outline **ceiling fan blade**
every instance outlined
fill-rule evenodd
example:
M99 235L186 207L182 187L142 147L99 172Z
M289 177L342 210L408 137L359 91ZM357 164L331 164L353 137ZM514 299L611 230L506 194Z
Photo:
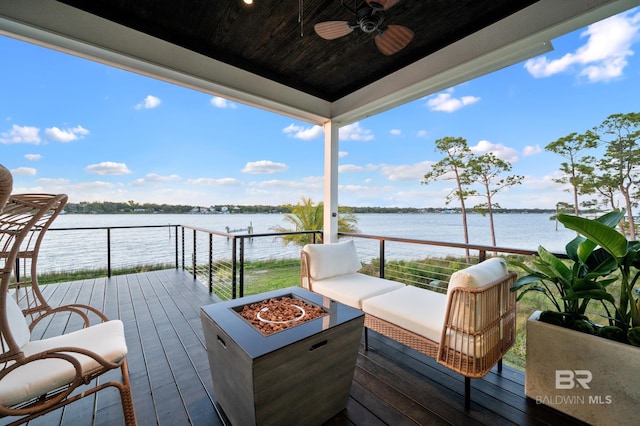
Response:
M321 37L328 40L332 40L346 35L352 32L353 30L349 25L348 21L328 21L315 24L314 28L316 33Z
M401 0L366 0L367 4L375 3L380 5L385 11L392 7L400 1Z
M389 25L384 32L375 37L375 43L382 54L389 56L405 48L412 40L414 36L414 32L409 28L399 25Z

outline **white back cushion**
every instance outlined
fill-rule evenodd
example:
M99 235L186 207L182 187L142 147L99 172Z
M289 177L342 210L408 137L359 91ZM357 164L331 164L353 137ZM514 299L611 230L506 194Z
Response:
M480 263L455 272L451 275L447 293L450 294L454 288L458 287L475 288L481 287L505 276L508 272L505 260L501 258L491 258Z
M450 316L450 320L453 325L469 332L479 331L492 322L496 315L500 314L499 310L503 309L501 301L499 299L485 308L493 305L498 312L484 312L484 308L480 299L474 295L468 295L469 300L463 304L458 303L452 299L453 288L479 288L506 276L508 272L505 259L499 258L492 258L454 273L451 276L447 292L447 305L451 308ZM502 296L500 293L498 297Z
M25 318L21 310L14 299L11 294L6 294L6 307L7 317L12 334L18 346L21 348L30 341L30 332ZM6 346L3 337L3 344Z
M361 269L362 265L358 257L354 242L351 240L347 241L327 244L309 244L304 246L303 249L308 255L309 259L309 273L312 280L320 280L336 276L354 273Z

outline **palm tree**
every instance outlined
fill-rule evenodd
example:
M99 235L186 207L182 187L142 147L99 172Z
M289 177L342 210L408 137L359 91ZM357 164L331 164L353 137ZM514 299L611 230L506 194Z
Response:
M271 229L277 232L285 232L319 230L323 230L324 221L323 216L324 206L322 201L316 204L311 199L303 197L301 202L294 205L287 205L291 212L285 215L284 221L292 225L294 228L288 228L281 226L274 226ZM359 232L357 225L357 219L350 209L346 207L338 207L338 232ZM283 240L286 244L292 242L301 246L308 243L312 242L312 238L311 234L296 234L283 236Z

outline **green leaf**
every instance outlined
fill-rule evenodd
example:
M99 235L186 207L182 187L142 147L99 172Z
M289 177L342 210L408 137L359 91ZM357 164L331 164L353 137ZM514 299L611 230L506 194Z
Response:
M577 262L584 263L596 246L595 242L585 238L584 236L579 235L567 244L565 248L568 256L573 260ZM613 228L614 228L624 216L626 210L622 209L614 210L603 215L593 220ZM571 216L566 214L563 216Z
M576 231L617 258L621 258L626 255L628 242L625 237L614 229L604 224L597 221L575 216L560 214L558 219L565 227ZM580 245L585 247L578 248L578 256L582 259L586 259L593 249L589 249L584 243Z
M541 260L543 260L551 272L549 277L558 277L563 279L567 281L571 281L572 273L571 269L563 262L554 255L542 247L539 247L538 252Z
M518 278L511 288L510 290L512 291L516 291L523 287L533 283L535 283L540 281L544 278L539 275L534 273L529 275Z
M520 301L524 295L530 292L538 292L542 293L546 295L548 294L545 288L540 286L532 286L519 293L516 299L518 301Z

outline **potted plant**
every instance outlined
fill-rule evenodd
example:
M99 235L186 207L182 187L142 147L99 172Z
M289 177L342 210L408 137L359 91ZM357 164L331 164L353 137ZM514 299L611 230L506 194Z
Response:
M561 214L557 218L566 227L580 234L566 245L566 260L540 247L530 266L521 262L510 262L526 273L514 283L512 291L519 291L518 300L530 293L541 293L551 301L556 311L535 312L527 322L527 347L525 393L537 402L546 404L593 424L619 424L620 419L635 417L637 403L640 399L640 387L630 378L640 376L640 308L635 286L640 276L640 242L627 240L615 227L624 215L624 210L616 210L596 219L590 219ZM586 316L587 308L592 303L602 304L603 312L600 319L605 325Z

